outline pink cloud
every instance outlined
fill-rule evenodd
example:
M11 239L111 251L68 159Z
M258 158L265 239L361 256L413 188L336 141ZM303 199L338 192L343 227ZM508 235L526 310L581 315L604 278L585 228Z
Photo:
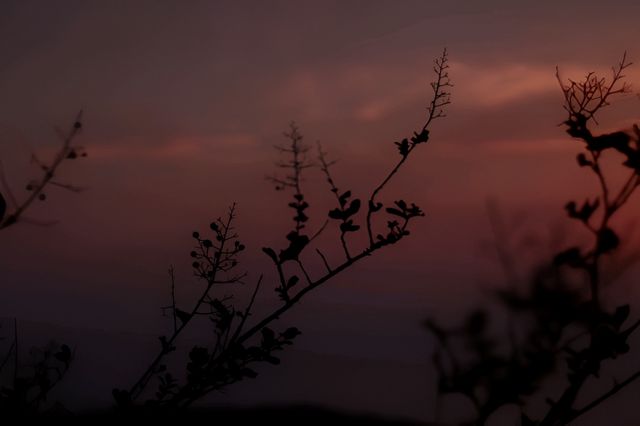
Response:
M429 84L432 80L431 61L426 60L409 68L394 64L370 63L366 65L332 64L330 68L296 70L273 91L272 98L277 106L297 109L300 119L325 119L333 117L350 118L359 121L369 122L383 119L393 113L421 101L429 99L430 93ZM525 102L534 97L560 94L554 67L544 63L522 63L480 64L451 61L450 75L455 86L453 92L455 105L469 108L502 107L512 104ZM593 69L581 64L565 64L560 68L563 78L581 79L588 71L594 70L600 75L609 77L610 69L603 67ZM640 72L630 68L628 82L640 76Z
M486 143L485 148L491 151L496 151L518 153L542 153L565 152L578 152L581 147L580 142L573 141L568 137L563 139L550 138L538 140L500 140Z
M179 158L184 159L191 159L204 156L213 156L217 153L228 154L243 151L242 155L234 155L234 158L241 158L247 152L247 148L255 147L258 143L257 139L250 135L236 134L234 135L218 135L205 138L197 137L179 137L167 141L151 144L145 140L138 139L100 142L101 143L91 143L88 147L89 155L93 158L110 160L117 159L135 159L158 160Z

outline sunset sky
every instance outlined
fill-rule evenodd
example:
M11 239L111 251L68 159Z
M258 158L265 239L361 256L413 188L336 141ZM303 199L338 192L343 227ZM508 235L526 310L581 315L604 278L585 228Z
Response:
M185 299L197 289L190 275L191 231L204 229L233 202L239 203L238 231L249 249L242 261L254 280L263 270L271 279L273 272L260 247L281 247L290 225L289 199L265 180L278 157L272 145L283 142L282 133L294 119L310 146L318 140L337 162L334 171L338 185L365 199L398 157L394 143L423 126L433 77L432 60L448 48L453 97L445 118L434 123L429 144L420 147L381 199L390 202L401 197L422 207L427 216L415 223L410 238L362 263L317 292L282 323L294 323L305 332L296 349L343 356L416 362L429 356L428 338L418 322L428 315L456 318L465 308L484 300L487 287L501 284L492 250L486 200L496 201L505 217L530 229L543 241L554 235L548 229L573 229L561 210L567 201L593 193L595 181L574 163L581 144L570 139L559 125L565 118L554 67L559 66L563 77L579 78L590 70L608 74L626 50L629 60L640 62L639 1L498 1L54 1L0 0L0 158L11 186L22 197L24 184L39 171L29 163L31 153L49 157L58 146L54 126L69 127L80 108L84 111L84 127L79 140L90 156L63 165L61 179L88 188L81 195L50 189L47 201L32 208L28 218L60 221L48 227L20 224L2 232L0 316L65 327L152 334L165 325L158 308L168 301L167 267L174 264ZM640 63L626 73L634 91L621 97L600 117L602 131L629 127L639 118ZM319 170L310 170L305 180L313 228L322 224L332 201ZM335 263L342 256L335 228L321 242ZM267 305L277 297L269 288L260 299ZM322 265L314 258L312 271L322 272ZM636 295L638 291L625 286L622 295Z

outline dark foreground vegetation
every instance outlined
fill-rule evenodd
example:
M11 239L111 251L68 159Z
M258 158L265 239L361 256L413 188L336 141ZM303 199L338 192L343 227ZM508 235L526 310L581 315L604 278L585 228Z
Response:
M113 411L83 413L79 418L85 421L117 421L121 419L128 421L132 419L143 422L150 421L162 423L215 421L224 424L252 424L305 425L316 426L331 424L366 425L398 425L402 426L419 425L426 425L423 423L394 418L385 418L366 414L346 413L314 406L297 405L295 406L284 406L241 408L207 409L193 408L185 412L169 414L153 411L141 413L129 413L123 415Z
M247 248L234 224L239 211L233 203L224 214L210 223L207 231L193 231L191 257L193 274L201 289L194 301L180 303L173 268L169 272L171 291L163 311L171 320L171 326L158 340L158 349L127 387L113 388L114 407L104 412L71 413L47 397L73 365L74 351L66 344L42 347L29 362L20 359L19 321L15 321L11 330L3 329L8 348L0 358L0 413L4 416L60 415L112 420L145 418L157 421L208 421L237 423L312 424L412 424L303 406L244 409L205 409L192 406L209 394L222 391L235 383L257 377L256 364L280 364L279 353L294 343L301 330L287 323L287 313L312 291L381 250L401 249L401 242L410 235L410 225L425 214L416 204L387 194L388 185L431 137L431 127L451 100L446 50L434 63L435 78L425 120L411 136L394 142L395 158L389 169L379 171L380 179L372 183L370 192L363 197L341 186L331 173L335 164L319 144L315 149L307 145L300 130L293 122L284 134L286 143L276 148L281 156L277 174L268 177L277 190L285 193L293 221L280 246L260 249L273 265L275 282L268 283L264 275L241 269L241 255ZM517 254L497 238L497 253L505 271L506 285L496 292L490 306L482 306L467 315L462 324L446 325L431 317L424 323L439 346L433 356L440 394L464 395L475 406L475 415L463 424L484 425L504 406L519 406L522 425L556 426L572 423L625 389L640 376L634 371L606 386L596 398L584 400L584 389L600 385L609 365L632 351L630 338L640 324L629 304L613 305L603 296L603 284L610 281L603 266L619 253L623 238L618 220L640 183L640 127L607 133L596 132L598 114L618 95L630 91L623 72L631 65L624 56L609 79L590 73L581 81L564 80L557 71L566 114L562 125L581 148L575 163L598 184L598 193L585 200L569 199L565 207L567 216L586 231L591 240L569 244L562 251L523 270ZM67 132L60 132L61 147L50 164L33 156L41 176L25 184L26 198L21 202L1 172L0 230L36 220L26 216L34 203L48 200L49 189L59 188L79 193L80 187L57 180L58 167L87 154L75 141L83 127L80 114ZM311 225L312 200L305 191L304 179L312 170L319 171L336 203L317 225ZM209 325L213 339L186 348L181 341L184 331L200 322ZM319 234L333 232L341 260L330 257L313 244ZM256 296L266 289L274 293L275 307L262 316L255 315ZM629 177L620 184L610 179L612 168L623 168ZM181 353L188 361L176 372L169 359ZM530 411L527 404L535 398L546 400L546 409ZM490 320L498 310L508 320L496 327ZM542 386L554 377L559 386L551 390ZM494 215L496 237L504 234ZM239 290L249 283L251 290L247 295Z
M582 81L564 81L557 72L567 115L563 125L569 135L582 145L582 151L577 154L576 164L598 184L599 192L586 200L569 200L565 206L566 213L577 225L585 228L591 239L585 244L573 243L549 259L541 259L527 271L521 271L517 253L499 240L497 250L508 282L496 292L492 305L496 305L506 319L499 334L490 326L491 314L485 306L467 314L464 323L453 327L443 326L430 318L425 324L440 344L433 361L439 375L440 393L457 393L465 395L476 407L477 415L469 424L483 424L499 409L509 404L517 405L522 409L521 421L523 425L564 425L584 416L640 377L640 372L631 372L624 378L612 378L607 371L613 361L630 353L630 337L640 324L640 320L634 319L629 304L614 306L602 297L603 286L611 281L604 271L604 264L618 253L622 242L616 221L640 183L640 130L635 124L632 129L596 135L597 115L617 95L629 92L630 87L624 80L624 72L630 65L625 56L613 69L609 80L590 72ZM540 413L529 413L526 408L528 401L544 396L548 409ZM541 396L544 381L564 376L561 387ZM607 386L598 397L584 401L581 397L588 386L602 386ZM619 185L611 176L622 167L628 177ZM502 234L504 230L496 229L496 235Z

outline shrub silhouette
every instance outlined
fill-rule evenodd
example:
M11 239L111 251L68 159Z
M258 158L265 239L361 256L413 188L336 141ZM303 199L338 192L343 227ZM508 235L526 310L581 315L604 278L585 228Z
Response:
M592 173L598 182L600 194L581 203L570 201L564 206L568 216L587 229L592 237L592 245L588 247L570 246L536 268L524 290L512 285L496 293L499 304L507 311L509 319L504 337L497 337L489 329L490 314L485 308L470 313L459 327L443 327L431 318L424 323L439 343L439 349L434 353L433 362L439 374L439 393L463 393L473 402L477 411L473 424L483 425L492 413L506 404L517 404L522 408L527 399L538 393L542 380L556 373L564 360L566 386L557 397L546 399L550 407L538 421L522 411L522 425L566 425L606 400L640 376L638 372L617 383L609 390L583 406L576 406L577 399L589 377L599 377L603 361L614 359L630 351L628 339L638 326L640 321L629 324L630 305L619 306L611 312L604 307L600 292L603 282L602 265L603 259L616 253L621 239L613 228L614 220L640 183L640 129L634 124L632 133L621 131L598 135L593 134L592 127L597 124L596 115L608 105L613 96L628 92L630 87L624 80L624 72L630 65L625 56L612 70L612 77L608 80L590 72L582 81L563 81L558 70L556 74L564 97L564 108L569 116L563 123L568 134L582 143L584 151L577 155L578 166ZM616 153L623 161L621 165L630 175L620 187L614 187L603 165L603 155Z
M256 281L247 304L241 306L236 295L227 294L248 279L248 274L240 270L240 254L246 250L235 228L236 204L209 225L209 232L193 232L192 269L202 288L195 302L189 306L178 305L173 267L168 271L171 279L171 304L161 309L172 317L172 328L159 339L159 350L128 389L113 389L114 400L123 413L146 409L163 412L185 409L208 394L249 378L256 378L258 363L279 364L278 353L293 343L301 331L296 327L276 328L274 323L300 302L304 296L362 260L408 236L411 222L425 213L413 203L400 199L386 204L380 201L381 194L418 146L428 142L433 121L444 116L444 108L450 103L447 50L435 62L436 77L425 123L412 136L393 143L400 157L366 198L359 198L350 190L340 189L331 172L335 163L318 143L316 160L309 159L312 151L294 122L285 133L286 144L275 147L284 158L276 165L284 174L267 177L276 189L288 194L293 223L280 248L261 248L275 268L277 308L258 318L254 307L259 291L264 287L262 274ZM590 378L601 374L603 361L614 359L630 351L628 340L640 322L629 323L630 307L626 304L609 311L601 297L603 260L618 253L621 240L614 228L615 219L640 183L640 128L595 135L596 116L615 95L630 91L623 74L630 64L624 55L609 81L590 72L583 81L564 81L557 72L568 118L562 123L569 135L583 144L584 151L577 155L577 165L595 176L601 193L591 199L566 203L566 215L587 229L593 239L590 246L572 245L536 267L525 288L512 285L495 293L499 306L510 315L504 336L497 336L490 329L491 312L481 308L470 313L460 326L446 327L431 319L424 323L440 344L432 360L439 374L439 393L463 393L474 403L478 413L472 424L484 424L493 413L506 404L521 405L541 392L541 383L564 367L564 387L554 399L548 398L549 409L538 417L522 411L523 425L564 425L588 412L640 377L640 372L633 373L590 402L576 407L576 400ZM68 345L50 345L33 352L34 360L26 369L19 361L17 322L14 322L14 338L7 353L0 360L0 374L14 364L9 384L0 387L0 411L24 414L37 411L68 369L74 356ZM45 164L34 156L33 161L42 169L42 176L27 184L28 197L19 203L0 172L0 230L21 222L35 222L24 215L36 200L45 200L50 185L78 192L80 187L56 181L56 173L62 162L87 155L74 141L82 126L80 113L68 133L61 133L62 146L51 163ZM319 169L336 201L320 229L310 229L309 220L311 207L302 180L311 169ZM323 252L313 246L314 240L332 224L339 229L339 246L344 255L339 264L332 266ZM201 317L211 325L214 338L208 343L187 348L180 347L180 337ZM615 187L603 165L604 154L617 154L630 175L620 187ZM170 372L167 358L181 348L188 353L183 373ZM315 278L301 256L314 250L324 272ZM366 238L365 247L355 248L352 237L360 233Z
M433 121L444 116L444 107L450 103L447 53L445 49L434 65L435 80L431 85L433 91L424 125L412 136L395 143L400 157L392 169L372 191L366 205L365 227L369 243L365 247L353 252L348 245L348 237L362 229L356 221L363 204L350 190L342 191L337 187L330 170L333 164L318 145L318 164L336 198L337 206L329 211L326 223L315 232L308 229L310 205L303 191L302 175L317 164L308 158L310 148L304 144L303 137L294 122L284 134L288 144L275 147L284 158L277 166L285 175L268 177L278 190L290 192L291 200L287 206L293 210L293 227L286 235L286 243L280 250L265 246L262 250L272 262L278 276L275 290L280 300L279 306L263 317L252 321L253 307L256 296L262 285L262 276L258 279L249 302L244 308L238 307L232 296L222 296L219 289L223 287L227 290L246 279L246 274L238 271L238 254L246 248L240 241L234 227L236 208L233 204L225 216L210 224L211 237L194 231L195 249L191 252L194 274L203 286L196 302L188 308L176 306L175 288L172 284L172 305L164 308L172 312L174 328L165 336L160 336L160 349L146 369L129 389L114 389L113 395L118 406L123 409L135 407L143 399L148 407L178 409L187 407L212 391L220 390L243 379L256 377L257 373L252 366L257 363L279 364L277 352L290 345L300 332L295 326L279 331L273 330L273 324L310 292L379 250L397 243L409 234L409 225L413 219L424 215L417 205L398 199L390 206L386 206L377 198L418 146L429 141L429 129ZM199 315L208 318L213 328L215 339L206 346L195 346L189 350L184 380L178 380L167 368L165 358L177 349L178 337ZM315 250L325 270L320 277L311 277L300 255L309 251L314 239L332 222L338 224L344 257L340 264L331 266L319 248ZM373 219L384 212L389 216L384 231L378 231ZM153 378L159 379L156 391L149 397L149 386Z
M31 362L25 364L19 360L19 344L18 321L13 319L13 336L9 348L0 360L0 379L5 378L0 384L0 413L24 414L37 412L46 400L51 390L61 381L68 370L74 354L68 345L52 342L41 348L31 348ZM49 164L42 161L33 153L31 159L41 172L41 176L31 180L24 186L29 195L20 202L12 190L0 164L0 231L22 222L45 225L53 222L30 219L25 215L35 202L46 200L48 188L53 186L74 192L81 192L81 187L59 181L55 178L58 170L65 161L88 156L83 147L75 144L76 139L82 128L82 111L79 111L68 132L55 128L62 144Z
M48 395L63 378L69 369L73 358L73 353L70 347L65 344L59 345L53 341L41 348L32 348L30 352L31 362L24 364L19 361L18 352L18 344L17 321L14 320L14 337L10 349L5 355L0 365L0 374L8 364L13 357L13 372L9 385L3 385L0 389L0 412L4 414L19 415L38 413L43 403L47 402ZM63 410L62 406L56 405L49 410Z

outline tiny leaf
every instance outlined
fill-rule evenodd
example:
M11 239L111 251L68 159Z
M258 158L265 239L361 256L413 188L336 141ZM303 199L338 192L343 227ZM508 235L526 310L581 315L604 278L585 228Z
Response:
M276 254L274 250L271 248L267 247L263 247L262 250L265 254L266 254L276 263L278 263L278 259Z
M361 203L360 199L354 199L350 204L348 208L344 211L344 217L347 218L354 215L355 214L359 211L361 204Z
M329 211L328 215L330 218L339 220L343 219L344 216L342 210L341 210L337 208L330 211Z
M286 329L282 334L283 337L288 340L294 339L296 337L301 334L300 330L298 328L294 327L289 327L291 328Z
M289 289L295 286L299 281L299 277L294 275L295 276L290 277L286 285L286 289Z
M624 323L628 317L630 313L630 305L626 304L616 308L615 312L613 315L613 320L616 326L618 326L618 327Z
M191 318L191 314L176 308L175 311L176 317L183 323L184 323L188 322Z
M403 212L397 209L393 208L387 208L386 211L387 213L404 218L406 218L406 214Z

